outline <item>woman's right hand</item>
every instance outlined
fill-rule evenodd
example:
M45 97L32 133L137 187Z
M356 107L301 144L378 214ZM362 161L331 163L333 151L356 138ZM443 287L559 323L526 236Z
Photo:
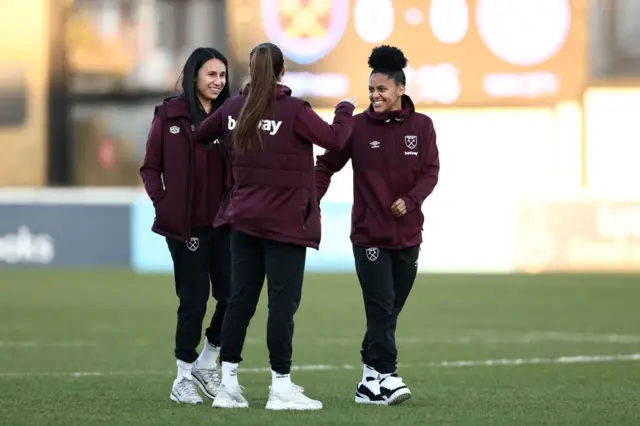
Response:
M340 101L339 103L345 102L350 103L355 107L357 107L357 99L354 97L349 97L351 98L347 98Z

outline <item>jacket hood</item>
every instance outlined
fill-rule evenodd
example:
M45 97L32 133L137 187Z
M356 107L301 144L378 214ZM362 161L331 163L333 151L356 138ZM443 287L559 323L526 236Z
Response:
M277 99L278 98L284 96L291 96L292 92L292 91L288 86L281 84L277 84L275 91L275 95ZM250 85L250 83L249 83L243 87L240 91L240 95L247 95Z
M166 109L168 117L184 117L189 118L190 116L189 108L186 100L183 95L177 95L168 97L163 100L163 104Z

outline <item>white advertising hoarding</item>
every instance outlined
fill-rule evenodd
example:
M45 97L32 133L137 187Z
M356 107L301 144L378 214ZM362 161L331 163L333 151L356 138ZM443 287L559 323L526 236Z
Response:
M439 182L434 192L423 204L425 219L422 249L418 268L422 272L506 272L512 270L512 255L514 244L514 216L517 200L552 193L552 187L563 188L561 170L556 165L562 152L556 142L559 130L554 109L478 109L460 110L436 109L422 112L432 117L437 133L441 164ZM313 264L329 269L336 250L346 256L351 253L347 224L341 222L349 219L342 207L327 207L331 204L351 204L353 199L352 169L349 162L344 169L333 177L331 186L323 201L323 241L319 253L309 254ZM333 111L323 109L319 114L330 123L333 118ZM334 235L336 226L348 234L343 236ZM324 153L322 148L314 147L317 155ZM343 260L340 268L346 268Z

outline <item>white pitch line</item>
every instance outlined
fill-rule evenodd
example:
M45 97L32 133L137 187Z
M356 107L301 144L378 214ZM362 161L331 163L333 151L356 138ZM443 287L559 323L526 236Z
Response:
M453 344L458 345L481 344L503 344L507 343L520 344L547 342L576 343L600 343L633 344L640 343L640 335L635 335L580 333L552 332L530 332L532 333L512 334L501 335L497 334L479 335L472 335L452 337L396 337L396 343L401 344ZM345 337L316 338L316 343L320 345L350 345L354 344L354 339Z
M586 355L564 356L556 358L530 358L502 359L467 361L445 361L437 363L430 363L420 364L421 366L440 367L467 367L490 366L508 366L525 365L548 364L568 364L591 363L624 362L622 361L640 361L640 353L632 354L602 355Z
M111 342L107 342L96 340L79 340L57 341L48 341L44 340L40 341L36 340L0 340L0 349L23 348L27 349L36 348L99 348L109 346L111 346ZM129 340L121 339L120 342L124 342L127 346L141 347L145 347L157 345L157 342L153 342L145 340ZM247 338L245 341L246 344L259 344L266 343L263 340L254 338Z
M104 346L100 343L102 342L81 340L69 341L24 341L20 340L14 341L0 340L0 349L5 348L71 348L94 347Z
M449 337L396 337L396 343L403 345L441 344L445 345L502 344L531 344L545 342L570 343L619 344L640 344L640 336L634 335L554 332L533 332L516 335L484 335ZM80 340L62 341L11 340L0 340L0 349L25 348L97 348L109 345L101 341ZM360 340L344 337L320 337L304 343L322 346L345 346L360 345ZM135 340L131 341L121 340L127 344L137 347L154 346L156 343L145 340ZM266 345L266 341L262 338L248 337L244 343L248 345Z
M640 361L640 352L631 354L603 355L585 355L563 356L555 358L524 358L502 359L445 361L410 364L399 364L399 368L457 368L480 367L538 365L549 365L558 364L562 365L588 363L603 363ZM174 374L175 370L130 370L128 371L108 371L104 372L96 371L74 372L0 372L0 378L12 378L45 376L54 377L96 377L130 375L164 375ZM362 368L358 365L331 365L318 364L314 365L292 365L292 371L309 371L314 372L321 371L352 370ZM239 368L240 372L247 373L270 373L270 368L260 367L262 368Z

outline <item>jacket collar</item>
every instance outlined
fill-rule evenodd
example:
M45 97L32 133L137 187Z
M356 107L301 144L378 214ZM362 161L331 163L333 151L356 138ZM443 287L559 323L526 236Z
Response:
M402 122L408 116L415 112L415 107L413 102L407 94L401 96L401 109L394 111L383 112L379 113L374 111L372 103L364 113L368 118L374 121L390 123L391 122Z

